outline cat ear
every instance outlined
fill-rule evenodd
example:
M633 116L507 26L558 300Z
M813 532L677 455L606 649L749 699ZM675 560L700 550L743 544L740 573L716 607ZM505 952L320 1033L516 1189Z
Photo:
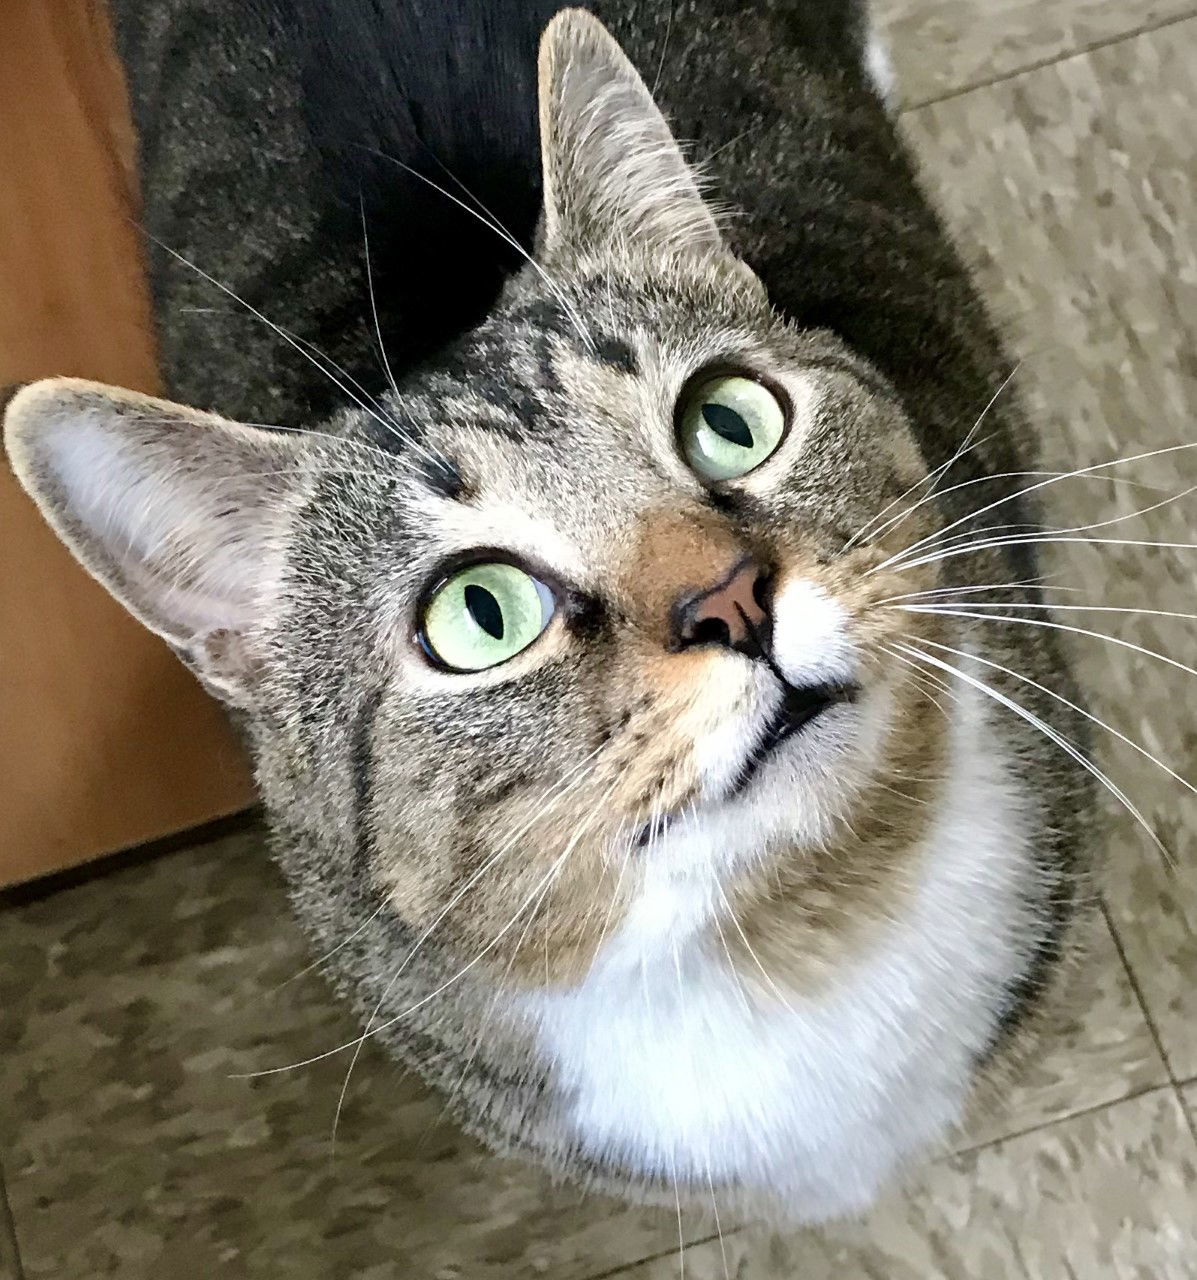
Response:
M237 705L251 701L255 667L253 633L279 573L278 541L289 494L295 492L308 443L292 436L247 427L161 400L75 379L53 379L32 384L15 393L5 416L5 443L15 474L48 521L82 565L145 625L168 641L214 693Z
M714 218L702 199L697 181L642 79L614 39L597 19L579 8L557 12L541 38L538 67L540 124L544 191L544 241L548 252L564 241L578 247L617 240L650 246L655 251L725 250Z

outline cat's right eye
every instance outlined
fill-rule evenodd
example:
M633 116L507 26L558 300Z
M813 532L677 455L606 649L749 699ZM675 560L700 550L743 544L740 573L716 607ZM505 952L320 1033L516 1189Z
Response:
M458 672L480 671L503 663L528 647L545 630L555 611L556 602L548 586L513 564L495 561L472 564L454 573L436 588L424 607L418 633L422 648L437 664Z
M747 377L724 375L706 379L685 393L681 407L678 430L678 442L687 463L703 479L714 482L738 478L759 466L776 450L785 433L786 411L776 395L761 383Z

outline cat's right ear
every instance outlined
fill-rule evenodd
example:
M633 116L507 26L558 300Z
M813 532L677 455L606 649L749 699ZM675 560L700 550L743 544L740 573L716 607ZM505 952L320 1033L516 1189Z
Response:
M162 400L76 379L51 379L21 388L7 405L3 436L14 472L50 524L86 570L149 628L168 640L210 689L234 705L249 705L258 666L255 639L261 625L263 605L277 588L284 521L311 447L302 437L246 427Z
M541 38L538 68L540 128L544 190L544 242L547 253L567 243L577 250L620 242L648 248L651 253L727 251L711 211L704 202L696 178L643 80L612 36L596 18L582 9L565 9L554 15Z

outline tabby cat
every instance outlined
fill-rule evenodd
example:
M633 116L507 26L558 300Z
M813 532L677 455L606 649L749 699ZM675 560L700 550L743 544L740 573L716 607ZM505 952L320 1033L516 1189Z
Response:
M1083 737L1068 670L1044 628L990 629L918 609L918 601L983 589L1038 605L1034 547L992 533L1032 521L1035 453L998 339L899 142L861 8L847 0L602 0L589 12L538 0L476 0L451 6L260 0L217 13L200 0L117 0L116 19L140 136L144 216L166 383L181 405L70 379L20 389L7 410L7 448L16 474L81 563L180 655L244 726L294 905L365 1028L445 1092L463 1123L494 1146L585 1184L672 1206L674 1194L807 1221L862 1210L904 1162L941 1140L1029 1043L1071 950L1089 865Z

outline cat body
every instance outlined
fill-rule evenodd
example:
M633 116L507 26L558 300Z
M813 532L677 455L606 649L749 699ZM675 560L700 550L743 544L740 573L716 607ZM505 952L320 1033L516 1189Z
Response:
M219 21L185 0L121 0L115 9L141 140L144 212L167 387L202 412L75 383L36 384L13 400L7 438L16 471L81 560L173 645L245 724L283 872L333 981L393 1051L444 1091L463 1122L493 1145L593 1187L672 1204L675 1194L808 1221L863 1209L903 1163L944 1138L984 1082L1017 1058L1057 983L1088 872L1083 731L1067 669L1048 632L917 611L919 600L981 590L1039 605L1033 546L991 533L1032 521L1035 453L997 336L916 178L875 81L864 12L852 3L598 3L595 18L551 4L469 3L438 14L413 6L260 0ZM650 89L727 218L716 220L650 96ZM539 632L489 666L477 646L509 644L517 617ZM473 630L436 634L452 605ZM302 432L238 427L213 414Z

